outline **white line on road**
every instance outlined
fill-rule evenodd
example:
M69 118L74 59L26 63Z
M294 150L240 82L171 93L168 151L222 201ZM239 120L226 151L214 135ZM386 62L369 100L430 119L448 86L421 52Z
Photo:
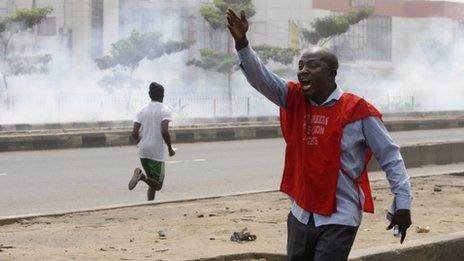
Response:
M167 163L171 163L172 164L176 163L180 163L184 161L167 161Z
M7 173L0 173L0 176L7 176Z
M192 162L204 162L207 160L205 159L192 159L194 160L190 160L176 161L165 161L168 163L173 164L177 163Z

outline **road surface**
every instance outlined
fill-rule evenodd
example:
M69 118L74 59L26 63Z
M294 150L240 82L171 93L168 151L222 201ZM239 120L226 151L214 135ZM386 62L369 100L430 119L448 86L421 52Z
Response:
M119 204L141 203L145 201L146 184L141 183L132 191L128 191L127 184L135 167L140 166L136 146L117 147L0 153L0 217L15 215L69 211ZM162 201L219 195L253 191L278 189L281 176L284 150L283 139L249 140L184 144L176 144L178 151L175 157L167 159L164 189L156 195L156 201ZM392 132L393 139L401 145L440 141L464 141L464 128L462 129L452 129Z

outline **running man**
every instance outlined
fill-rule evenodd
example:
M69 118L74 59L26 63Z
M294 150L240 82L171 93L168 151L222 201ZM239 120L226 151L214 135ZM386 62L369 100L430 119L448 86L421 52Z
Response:
M151 99L150 103L145 106L138 112L134 121L132 136L136 141L139 149L139 155L142 166L146 174L139 168L135 168L133 176L130 181L128 186L129 190L134 189L140 179L149 186L147 193L147 197L149 201L154 200L156 191L162 190L165 172L164 159L164 143L167 145L170 157L174 156L175 152L172 147L169 129L169 123L172 119L172 112L167 106L163 104L164 92L164 86L154 82L149 85L149 96Z

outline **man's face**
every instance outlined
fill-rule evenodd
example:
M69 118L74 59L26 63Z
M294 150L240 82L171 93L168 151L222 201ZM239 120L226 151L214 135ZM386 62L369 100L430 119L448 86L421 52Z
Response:
M331 71L332 71L327 64L321 57L321 54L314 52L305 52L301 57L298 64L298 74L297 72L298 79L302 86L302 91L306 98L310 98L319 96L326 91L327 88L330 88L330 83L332 78Z

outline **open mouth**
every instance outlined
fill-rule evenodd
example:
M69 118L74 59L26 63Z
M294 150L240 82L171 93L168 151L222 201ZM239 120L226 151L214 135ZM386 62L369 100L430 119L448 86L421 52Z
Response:
M311 81L307 79L303 79L301 82L301 83L303 87L303 91L309 91L307 90L311 89L312 85L312 81Z

